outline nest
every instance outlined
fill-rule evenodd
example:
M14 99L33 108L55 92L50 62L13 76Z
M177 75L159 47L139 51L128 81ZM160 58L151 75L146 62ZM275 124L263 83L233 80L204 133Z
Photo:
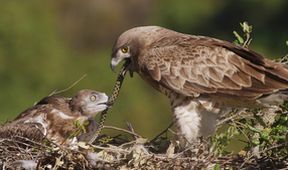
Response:
M71 167L81 169L86 166L87 166L84 158L80 158L84 154L59 146L45 138L42 133L40 129L33 125L26 124L18 125L13 125L7 124L0 127L0 169L18 169L24 168L28 169L30 168L35 169L37 166L37 169L53 168L62 167L63 169L67 169L67 167ZM59 167L59 161L64 160Z
M54 168L57 169L93 169L97 168L102 169L137 169L141 168L148 169L193 169L210 168L218 166L222 168L234 168L245 167L245 169L278 168L288 167L287 160L279 160L263 156L259 158L253 157L248 159L240 155L227 155L224 157L218 157L209 151L209 143L203 140L197 144L183 148L172 142L166 137L161 136L149 141L132 131L124 130L125 133L129 132L133 139L129 140L121 134L115 137L110 137L102 135L98 141L92 145L82 142L76 143L74 147L68 147L60 146L46 139L42 134L39 129L32 125L24 125L10 126L9 124L1 126L0 131L0 164L3 169L29 168L46 169Z

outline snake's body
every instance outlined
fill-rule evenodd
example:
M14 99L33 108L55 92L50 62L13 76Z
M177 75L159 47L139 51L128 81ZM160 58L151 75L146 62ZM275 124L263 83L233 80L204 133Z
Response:
M103 111L102 110L101 115L98 127L94 134L89 142L91 144L97 139L100 133L104 126L104 123L106 119L109 108L113 107L112 106L115 102L118 97L125 75L127 71L126 66L127 68L127 64L125 63L120 71L119 75L118 76L115 84L113 88L112 94L109 99L108 102L109 107Z

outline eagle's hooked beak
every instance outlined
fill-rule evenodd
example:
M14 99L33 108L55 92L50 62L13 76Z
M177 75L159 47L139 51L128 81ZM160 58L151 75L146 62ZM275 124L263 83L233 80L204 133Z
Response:
M114 73L115 71L116 66L122 61L118 58L112 58L110 65L111 68Z
M115 65L111 63L110 62L110 66L111 70L115 73L115 71L116 65Z
M122 58L122 60L117 58L112 58L110 65L112 71L115 72L115 70L116 66L123 60ZM123 59L126 61L125 62L124 66L125 64L126 66L126 70L129 70L130 76L131 77L133 77L133 72L130 68L130 62L132 62L128 59Z

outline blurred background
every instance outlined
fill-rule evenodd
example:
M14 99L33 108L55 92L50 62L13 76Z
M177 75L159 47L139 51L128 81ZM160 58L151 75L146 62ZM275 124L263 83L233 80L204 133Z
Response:
M0 123L13 119L18 114L55 90L64 89L86 74L88 75L74 87L63 93L64 96L71 96L80 89L87 88L105 92L110 95L113 86L117 75L111 71L109 66L112 46L118 35L131 27L143 25L158 25L186 33L210 36L230 41L235 39L232 33L233 29L241 33L240 22L247 21L253 25L252 41L251 48L264 55L271 58L280 57L288 53L284 42L288 39L288 0L246 0L238 1L218 0L186 1L164 0L128 0L124 1L106 0L89 0L85 1L71 0L53 0L47 1L32 0L28 1L14 0L2 0L0 7L1 14L0 19ZM150 87L135 74L133 79L127 76L117 102L109 113L106 124L121 127L126 127L125 121L132 123L135 131L146 137L151 138L168 126L172 118L168 100L162 95Z

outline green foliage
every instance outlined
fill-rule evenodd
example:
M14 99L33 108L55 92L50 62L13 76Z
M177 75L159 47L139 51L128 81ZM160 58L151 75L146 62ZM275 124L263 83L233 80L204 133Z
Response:
M236 38L236 40L234 42L235 44L240 45L244 43L244 39L235 31L233 31L233 33Z
M247 132L246 135L250 137L250 141L247 141L246 151L248 151L252 148L257 147L259 147L259 152L264 152L269 150L269 156L274 157L274 156L281 157L285 157L288 153L287 133L288 131L288 121L287 110L283 110L283 112L278 114L275 118L274 122L270 125L266 125L262 128L257 128L253 127L247 123L246 128L242 128L243 131Z
M227 156L236 152L228 149L232 142L236 140L240 140L244 145L237 149L239 150L238 154L244 157L245 161L249 162L253 158L257 157L276 158L281 161L287 159L288 151L288 108L288 104L286 103L276 110L268 110L263 109L255 111L256 110L248 110L242 115L238 115L229 121L226 130L222 130L212 137L211 141L212 141L211 151L215 154L219 156ZM235 113L232 113L231 116L235 115ZM268 116L270 120L267 120L267 116Z
M240 25L242 29L243 35L244 33L243 37L239 35L236 31L233 31L233 33L236 38L236 40L234 42L235 44L240 45L246 48L248 48L248 47L250 44L252 40L251 35L250 35L252 32L252 26L248 24L248 22L244 21L246 22L240 23Z
M235 126L229 126L226 130L225 128L225 132L221 132L214 135L211 140L212 140L212 145L210 150L216 154L219 155L226 155L232 153L231 151L227 150L227 146L230 144L231 144L232 139L236 136L238 136L240 132L239 132Z
M73 133L70 134L68 138L71 138L76 137L84 133L86 133L86 127L87 127L89 123L88 121L84 121L83 124L81 121L77 120L73 122L73 123L75 127L75 131L74 129Z
M230 113L231 119L228 119L228 127L226 127L224 131L222 130L212 137L212 145L211 149L215 154L220 155L227 155L233 153L227 149L231 142L240 136L241 136L245 139L241 141L245 144L240 150L239 154L245 156L247 160L248 160L255 156L260 157L276 158L279 160L287 159L288 151L288 102L286 102L278 108L246 110L243 114L237 114L233 112ZM236 37L236 43L247 48L251 41L250 35L252 31L252 26L250 26L245 22L240 24L242 28L244 35L242 38L237 32L233 32Z
M221 166L218 164L217 163L214 167L214 170L221 170Z

